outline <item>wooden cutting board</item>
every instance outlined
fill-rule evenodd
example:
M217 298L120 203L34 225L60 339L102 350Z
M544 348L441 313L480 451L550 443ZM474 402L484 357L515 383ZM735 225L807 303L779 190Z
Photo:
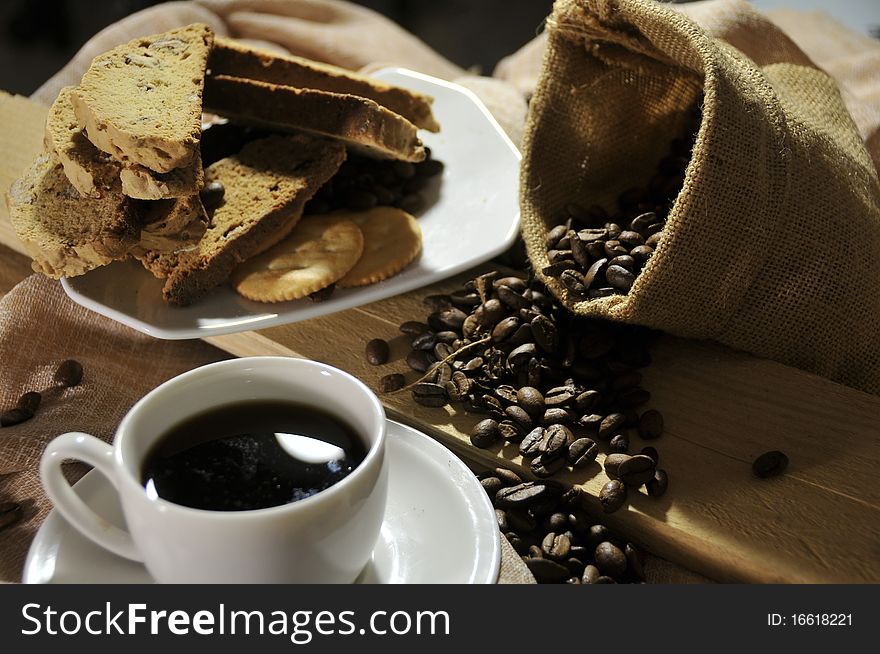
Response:
M708 343L663 336L652 351L654 362L645 372L643 385L652 393L651 406L665 414L666 434L653 442L670 477L669 492L659 500L634 492L627 508L605 518L609 525L658 555L720 581L755 582L880 582L880 399L788 367ZM425 295L448 291L486 267L418 291L344 312L291 325L207 340L237 356L278 354L315 358L351 372L374 388L382 374L408 371L403 359L408 345L396 327L405 320L422 319L428 314L421 300ZM420 407L405 393L382 397L389 415L428 433L459 453L488 466L505 465L527 474L513 448L480 450L470 445L467 431L480 418L451 410ZM2 194L40 147L45 109L23 99L0 95L0 149L7 157L0 165L0 190ZM760 481L751 475L751 461L770 448L784 450L792 460L784 477ZM376 336L391 341L393 362L379 368L365 362L364 343ZM5 288L27 273L23 258L0 251L0 284ZM597 466L560 477L595 494L606 479ZM3 207L0 211L0 244L21 252ZM635 437L632 446L636 451L644 445ZM590 509L601 516L597 500Z

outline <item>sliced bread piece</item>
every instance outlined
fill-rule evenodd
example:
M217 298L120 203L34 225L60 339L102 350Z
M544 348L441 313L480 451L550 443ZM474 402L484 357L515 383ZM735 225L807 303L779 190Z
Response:
M57 156L71 185L83 196L97 198L119 186L120 165L108 154L96 148L87 138L80 127L74 112L71 97L74 87L64 87L49 110L45 126L44 144L47 151Z
M130 200L118 189L107 191L101 198L84 198L69 182L60 164L47 154L41 154L20 179L14 183L7 195L10 220L18 236L33 259L32 269L53 278L77 276L118 259L124 259L138 240L140 225Z
M241 122L286 130L299 130L344 141L348 146L375 157L417 162L425 159L425 150L412 123L369 99L356 96L280 85L223 75L209 75L206 79L204 98L205 109Z
M129 197L152 200L183 197L195 195L203 185L203 172L198 154L189 165L164 173L156 173L136 164L122 165L110 155L96 148L88 139L79 125L75 115L71 98L75 87L66 87L61 91L50 109L47 119L44 141L46 149L58 157L70 182L82 195L96 198L118 185L117 178L121 179L123 194Z
M217 37L208 60L208 67L212 75L224 75L261 81L281 85L354 95L370 99L389 110L402 116L418 127L434 132L439 131L440 127L433 115L431 108L433 97L384 83L342 68L291 55L282 55L266 50L253 47L229 38Z
M289 233L301 216L304 205L314 194L339 168L345 157L345 149L340 143L305 135L291 136L275 135L248 143L239 154L215 162L205 171L206 183L220 182L225 190L222 203L214 210L208 229L196 247L168 257L154 257L151 270L168 273L162 296L171 304L189 305L210 289L226 281L236 265L259 252Z
M165 173L192 163L197 155L201 130L202 91L208 53L213 42L213 32L206 24L193 25L152 36L136 39L95 58L71 97L79 124L84 128L91 143L124 163L138 164L156 172Z

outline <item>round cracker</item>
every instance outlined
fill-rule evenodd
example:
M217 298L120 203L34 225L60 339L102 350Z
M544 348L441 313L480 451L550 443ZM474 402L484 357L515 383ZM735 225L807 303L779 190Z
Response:
M319 216L301 219L289 236L262 254L250 259L237 268L232 277L232 284L237 292L248 299L264 302L279 302L303 298L336 282L352 269L362 255L364 238L355 222Z
M336 283L339 288L351 288L370 284L387 279L397 274L412 262L420 254L422 243L421 230L417 221L412 215L398 208L385 206L379 206L367 211L359 212L340 211L328 215L328 219L343 220L350 220L356 223L363 233L364 241L363 254L355 266L342 278Z

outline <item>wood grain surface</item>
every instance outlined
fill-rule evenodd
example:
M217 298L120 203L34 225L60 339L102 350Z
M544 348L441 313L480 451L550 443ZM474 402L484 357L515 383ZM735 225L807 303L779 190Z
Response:
M603 517L611 526L658 555L722 582L880 582L880 493L876 481L880 460L880 399L803 372L716 345L663 336L652 350L654 363L644 371L643 386L653 393L650 405L665 414L666 434L650 443L660 451L661 467L669 472L670 488L664 497L657 499L631 492L628 509ZM285 354L317 359L351 372L376 389L381 375L405 371L410 382L416 378L402 360L409 348L397 325L406 320L424 319L427 312L420 299L426 295L450 290L473 273L415 292L342 313L257 332L208 339L212 343L236 355ZM506 465L528 475L513 446L480 451L468 442L469 428L483 416L418 406L405 392L382 397L389 414L430 434L457 452L488 466ZM770 449L782 449L792 461L782 478L759 480L750 473L754 457ZM376 336L390 341L393 361L378 368L365 363L364 344ZM597 464L583 471L560 476L563 481L579 484L594 496L607 479ZM631 450L638 451L645 443L635 436ZM602 514L597 499L590 507L595 516Z

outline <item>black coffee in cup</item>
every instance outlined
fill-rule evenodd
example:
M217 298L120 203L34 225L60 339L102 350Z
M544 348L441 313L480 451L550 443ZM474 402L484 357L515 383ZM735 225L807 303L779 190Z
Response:
M221 511L239 511L266 508L298 501L328 488L350 474L365 458L367 449L363 438L349 425L336 416L314 407L285 401L247 401L215 408L193 416L174 426L161 436L145 458L141 477L147 491L176 504L199 509Z

